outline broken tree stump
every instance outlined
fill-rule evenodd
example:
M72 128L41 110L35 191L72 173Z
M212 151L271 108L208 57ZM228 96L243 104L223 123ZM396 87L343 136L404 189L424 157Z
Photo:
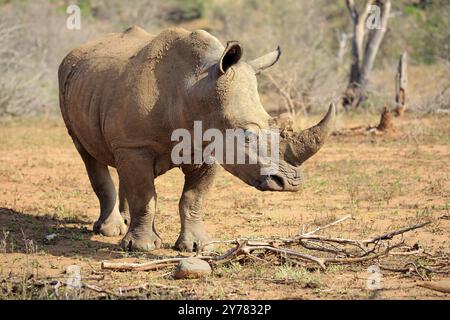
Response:
M405 51L399 58L395 82L395 100L396 106L395 111L395 115L399 117L403 116L406 108L405 99L406 101L406 92L408 80L407 75L407 54Z

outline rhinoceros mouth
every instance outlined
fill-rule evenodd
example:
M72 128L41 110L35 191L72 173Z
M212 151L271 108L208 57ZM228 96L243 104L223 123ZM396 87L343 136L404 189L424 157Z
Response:
M286 183L284 178L280 176L276 175L268 175L270 176L266 176L257 184L256 188L261 191L281 191L285 190Z

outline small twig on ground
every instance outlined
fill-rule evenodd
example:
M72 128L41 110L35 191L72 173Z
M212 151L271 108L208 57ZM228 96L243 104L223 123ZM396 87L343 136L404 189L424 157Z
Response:
M187 258L185 257L179 257L175 258L170 258L155 260L149 262L141 263L115 262L102 261L101 265L102 269L118 271L146 271L160 269L166 267L172 266L178 264L182 260ZM201 256L200 259L207 260L212 258L208 256Z
M167 285L156 283L151 283L147 282L139 285L124 287L120 287L116 289L119 293L119 295L122 295L127 292L137 290L145 290L149 289L153 287L161 289L176 290L180 291L184 289L183 288L176 286Z
M355 263L363 262L376 259L381 257L384 256L388 255L391 250L400 246L404 244L403 240L402 242L389 246L383 251L373 255L360 257L352 258L331 258L325 259L325 263L327 264L332 263L344 264Z
M418 249L418 250L403 252L389 252L389 255L406 256L412 255L416 255L421 253L425 250L421 249Z
M431 223L431 221L428 221L421 223L408 227L406 227L390 232L384 234L370 239L364 240L363 239L363 243L373 243L382 240L389 240L393 238L394 236L403 234L403 233L414 230L420 228L421 228Z
M351 215L347 215L343 217L342 218L335 221L324 226L317 227L317 228L309 232L301 234L303 235L301 236L307 236L312 235L324 229L331 227L348 219L352 218L352 216Z
M118 295L114 292L106 289L104 289L98 286L85 283L82 283L82 288L85 288L94 291L94 292L107 294L112 296L116 296Z

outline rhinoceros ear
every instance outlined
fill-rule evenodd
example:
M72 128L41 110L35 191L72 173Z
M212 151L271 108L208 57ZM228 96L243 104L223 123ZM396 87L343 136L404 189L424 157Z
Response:
M220 73L223 74L233 65L237 63L241 58L243 53L243 49L237 41L227 41L227 46L223 53L219 63Z
M252 66L255 71L256 74L258 74L263 70L268 68L272 66L279 60L281 53L281 48L278 46L276 50L269 53L265 55L251 61L247 63Z

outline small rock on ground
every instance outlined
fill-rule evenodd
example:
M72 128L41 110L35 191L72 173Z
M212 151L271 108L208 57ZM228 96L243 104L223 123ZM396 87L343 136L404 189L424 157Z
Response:
M177 266L174 276L177 279L194 279L211 274L212 270L210 266L206 261L196 258L186 258L188 259L181 260Z

